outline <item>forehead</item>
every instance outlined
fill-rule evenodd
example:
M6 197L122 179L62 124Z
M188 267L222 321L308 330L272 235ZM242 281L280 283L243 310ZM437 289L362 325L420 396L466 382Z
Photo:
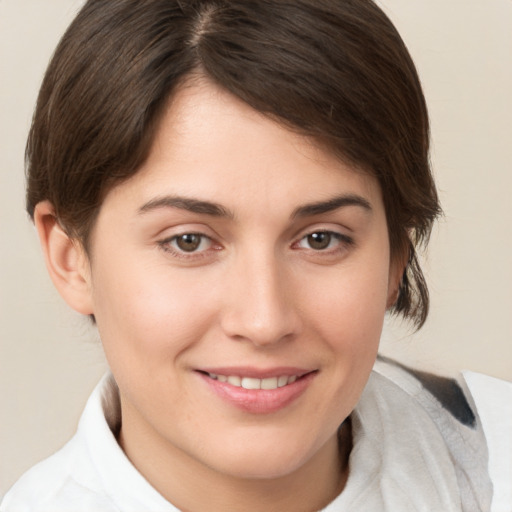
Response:
M376 179L359 169L344 162L309 138L294 132L253 109L227 92L205 80L181 87L171 99L157 131L147 159L142 167L132 178L116 187L107 195L106 204L114 197L137 201L142 205L163 194L175 194L212 200L234 210L250 211L259 209L263 212L295 209L298 204L324 200L341 193L354 194L367 197L369 202L381 205L380 190Z

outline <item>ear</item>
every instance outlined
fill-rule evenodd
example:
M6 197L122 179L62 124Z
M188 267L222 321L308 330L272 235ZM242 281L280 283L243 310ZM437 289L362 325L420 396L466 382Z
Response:
M409 249L403 251L403 253L391 257L388 281L388 294L386 308L388 309L392 308L398 299L401 281L409 260Z
M70 237L58 222L53 205L48 201L42 201L36 205L34 215L34 222L38 233L48 272L57 290L71 308L85 315L93 314L92 289L91 285L89 261L85 252L80 242Z

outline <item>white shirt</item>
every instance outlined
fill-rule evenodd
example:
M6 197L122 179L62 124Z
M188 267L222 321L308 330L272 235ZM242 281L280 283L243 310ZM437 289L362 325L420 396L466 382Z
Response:
M512 512L512 384L471 372L463 373L463 384L467 386L466 393L478 415L487 443L478 441L483 432L459 425L439 404L421 385L417 380L391 364L378 361L358 405L351 415L354 445L350 457L350 474L345 489L323 512L366 512L461 511L460 471L453 464L454 454L462 460L463 472L476 470L476 493L483 503L489 503L491 487L485 485L485 477L480 477L477 471L487 474L487 467L476 467L470 457L487 458L488 447L489 473L494 489L491 508L484 504L482 510L494 512ZM75 435L60 451L32 468L9 491L0 506L0 512L179 512L176 508L160 495L133 466L120 448L112 431L119 415L118 405L106 404L106 395L115 396L115 385L111 376L107 375L102 379L89 398Z

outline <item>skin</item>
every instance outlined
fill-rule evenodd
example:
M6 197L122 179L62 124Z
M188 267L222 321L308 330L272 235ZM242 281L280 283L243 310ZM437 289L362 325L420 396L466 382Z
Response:
M76 241L70 240L56 222L51 203L39 203L35 216L50 274L65 300L78 311L95 316L107 359L121 391L122 427L119 443L135 466L162 495L182 510L310 511L322 508L341 492L347 479L350 432L348 424L342 430L338 441L338 428L356 405L375 360L385 312L395 297L402 266L391 261L385 212L377 180L340 161L305 138L286 129L205 80L180 89L173 98L159 128L147 161L135 176L107 193L91 236L91 253L87 256ZM198 369L243 366L259 371L285 366L306 369L312 376L301 395L289 404L269 413L246 412L213 392ZM198 213L182 198L217 204ZM305 206L341 198L337 208L313 208ZM197 247L175 238L188 233L199 234ZM327 248L317 248L312 233L322 233Z

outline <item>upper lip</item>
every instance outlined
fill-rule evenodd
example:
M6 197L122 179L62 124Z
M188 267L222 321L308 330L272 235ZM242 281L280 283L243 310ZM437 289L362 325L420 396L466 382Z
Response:
M266 369L247 366L232 366L230 367L202 367L197 369L197 371L217 375L247 377L260 379L284 376L295 376L300 377L315 370L312 369L307 369L296 367L291 367L287 366L267 368Z

